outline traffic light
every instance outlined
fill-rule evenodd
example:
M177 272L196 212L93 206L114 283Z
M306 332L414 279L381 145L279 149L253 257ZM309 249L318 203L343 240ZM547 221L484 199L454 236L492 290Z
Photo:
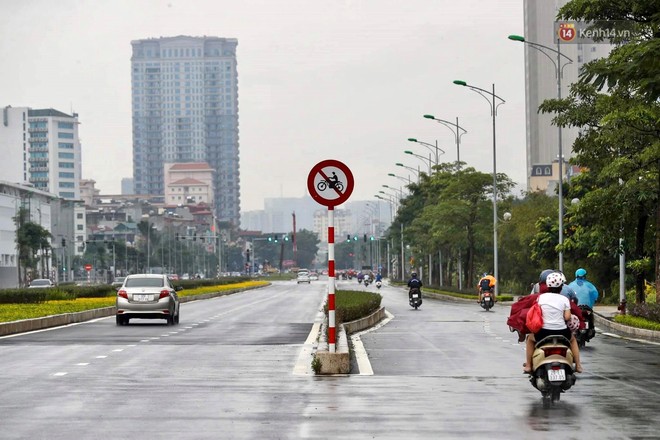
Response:
M269 236L268 239L269 242L272 242L273 241L273 237L271 236Z
M275 243L277 243L279 239L279 235L275 235L274 240Z
M67 239L63 238L61 240L61 245L62 247L66 247L66 240Z
M374 241L375 237L374 239L374 236L370 236L370 240L373 241Z
M288 235L284 235L283 237L284 241L289 241L289 237Z
M193 236L193 241L196 241L197 239L197 233L195 232Z
M246 261L249 262L250 262L250 249L247 249L246 252Z
M357 235L353 237L354 242L355 241L358 241L358 236Z
M364 242L368 241L367 240L367 236L365 233L363 237Z
M179 241L179 235L178 231L175 235L176 242L177 241Z
M347 236L347 242L350 242L351 241L351 237L349 233Z

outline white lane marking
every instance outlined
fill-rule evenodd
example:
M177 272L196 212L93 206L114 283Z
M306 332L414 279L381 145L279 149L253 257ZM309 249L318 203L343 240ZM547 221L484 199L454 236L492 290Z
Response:
M84 363L80 363L74 364L77 366L86 366L90 364L88 363L82 362Z
M191 329L194 327L184 327L184 329Z
M367 352L360 338L361 335L365 334L378 329L391 321L395 317L385 309L386 318L380 321L379 323L372 327L363 331L352 334L351 339L353 342L355 358L358 364L359 374L362 375L373 375L374 373L369 360Z
M162 334L161 337L166 337L170 336L170 334Z
M99 359L104 359L108 357L105 355L99 355L101 356L97 356L94 358Z
M121 352L124 350L122 349L114 349L113 352Z
M136 344L131 344L127 345L127 347L134 347L138 345Z
M150 340L146 339L144 339L139 342L150 342ZM156 339L158 339L157 337Z
M651 345L656 345L660 346L660 343L646 340L629 337L606 332L601 332L602 335L620 339L628 340Z
M58 372L53 375L55 376L63 376L69 374L66 372Z

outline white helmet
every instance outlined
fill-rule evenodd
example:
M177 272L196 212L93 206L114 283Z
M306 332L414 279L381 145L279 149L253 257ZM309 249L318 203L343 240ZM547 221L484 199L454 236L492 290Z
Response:
M552 288L557 288L561 287L564 282L562 278L562 274L557 272L552 272L554 273L549 274L546 279L546 283L547 287Z
M571 318L567 323L567 327L572 331L570 332L575 333L579 330L580 322L579 318L575 315L571 314Z

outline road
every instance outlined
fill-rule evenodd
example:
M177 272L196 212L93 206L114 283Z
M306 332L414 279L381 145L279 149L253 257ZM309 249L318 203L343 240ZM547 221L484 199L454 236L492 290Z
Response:
M88 439L133 438L156 439L212 439L383 438L387 439L434 438L542 439L547 438L658 438L660 426L660 382L657 377L660 358L660 346L598 335L583 353L586 371L555 408L543 410L540 395L520 372L524 351L504 324L509 308L498 304L492 312L484 312L474 303L453 303L427 299L417 312L408 307L404 290L388 287L381 289L384 305L394 317L379 328L361 335L374 375L313 376L309 365L310 333L317 319L327 283L322 280L308 285L277 281L270 287L182 305L181 325L168 327L159 321L132 321L130 326L116 327L113 317L45 331L0 338L0 412L2 416L0 439ZM354 282L339 282L339 287L365 289Z

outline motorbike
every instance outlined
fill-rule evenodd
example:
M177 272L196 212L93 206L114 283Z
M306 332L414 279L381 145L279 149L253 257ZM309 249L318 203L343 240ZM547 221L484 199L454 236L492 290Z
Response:
M581 305L578 307L582 310L582 314L585 324L585 328L577 331L576 336L577 341L580 348L584 347L596 334L595 329L594 321L593 312L592 308L586 305Z
M366 277L365 277L363 281L365 287L367 287L371 282L370 278Z
M492 295L492 292L488 291L484 291L483 293L482 291L482 298L480 304L481 307L487 311L494 306L494 299Z
M533 387L541 392L543 400L543 407L547 408L559 401L561 393L566 391L572 387L576 381L576 377L573 368L574 364L573 355L570 349L570 341L561 335L551 335L537 342L533 353L532 368L530 375L530 381Z
M414 287L409 290L409 302L410 306L414 308L416 310L421 306L422 302L422 297L421 290L418 288Z
M380 289L382 285L382 283L379 279L375 284L378 289Z

